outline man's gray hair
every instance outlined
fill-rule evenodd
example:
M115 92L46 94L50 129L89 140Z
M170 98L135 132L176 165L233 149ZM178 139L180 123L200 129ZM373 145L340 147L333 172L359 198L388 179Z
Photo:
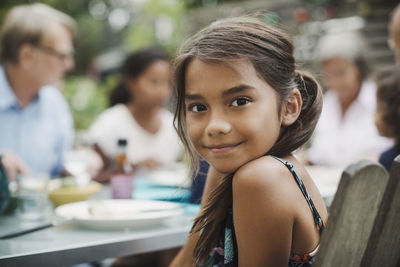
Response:
M18 63L18 52L22 45L28 43L37 46L41 45L42 42L50 23L59 23L68 29L73 36L76 32L76 23L73 18L64 13L44 4L38 3L33 4L21 5L12 8L6 17L1 30L0 55L0 60L2 64L7 63Z

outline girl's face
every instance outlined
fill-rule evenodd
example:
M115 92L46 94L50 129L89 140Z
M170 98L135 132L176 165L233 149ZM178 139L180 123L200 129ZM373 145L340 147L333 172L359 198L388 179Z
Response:
M188 134L197 152L220 172L225 173L231 173L244 164L265 154L274 144L278 138L280 131L282 119L278 112L280 108L276 91L258 75L251 63L244 60L235 61L234 65L206 63L198 59L194 59L187 67L185 75L185 98L186 122Z
M171 73L170 64L166 61L159 60L153 63L147 67L147 68L138 78L134 79L127 78L126 82L130 91L133 96L133 101L138 104L145 105L153 107L160 107L164 105L168 100L171 95L172 90L170 81L171 77Z

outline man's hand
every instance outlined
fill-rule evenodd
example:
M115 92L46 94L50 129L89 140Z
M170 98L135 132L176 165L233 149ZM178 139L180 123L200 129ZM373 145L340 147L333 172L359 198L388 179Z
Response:
M10 152L5 152L1 158L1 161L7 173L8 179L11 181L15 180L15 179L19 174L24 175L28 174L30 171L23 161L17 156L14 153Z

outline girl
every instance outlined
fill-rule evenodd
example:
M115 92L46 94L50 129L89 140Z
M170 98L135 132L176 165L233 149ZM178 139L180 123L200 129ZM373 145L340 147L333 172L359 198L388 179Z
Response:
M296 70L292 44L283 33L253 18L232 18L215 22L188 40L182 47L176 63L175 78L177 93L177 106L175 114L175 123L178 132L195 165L199 155L211 164L200 214L195 220L187 243L174 260L171 266L190 266L194 265L217 266L288 266L310 266L318 247L320 234L327 218L327 212L322 198L311 178L304 168L291 153L307 141L315 128L322 107L320 87L312 77Z
M170 83L171 78L170 67L167 57L163 51L155 47L151 47L136 52L127 57L121 69L122 77L120 85L115 88L110 97L111 107L102 113L91 126L89 133L91 140L95 145L96 151L101 155L104 162L104 168L96 180L105 181L110 177L110 166L118 151L117 143L120 138L127 139L127 155L129 162L137 166L143 166L149 168L172 164L178 160L182 152L182 146L173 127L173 115L164 107L170 96L172 91Z

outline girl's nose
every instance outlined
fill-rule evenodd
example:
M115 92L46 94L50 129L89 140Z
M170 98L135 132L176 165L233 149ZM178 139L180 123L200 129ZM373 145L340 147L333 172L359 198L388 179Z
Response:
M231 130L232 129L231 125L229 121L221 117L219 117L213 116L206 127L206 131L207 135L211 137L213 136L224 135L228 134Z

